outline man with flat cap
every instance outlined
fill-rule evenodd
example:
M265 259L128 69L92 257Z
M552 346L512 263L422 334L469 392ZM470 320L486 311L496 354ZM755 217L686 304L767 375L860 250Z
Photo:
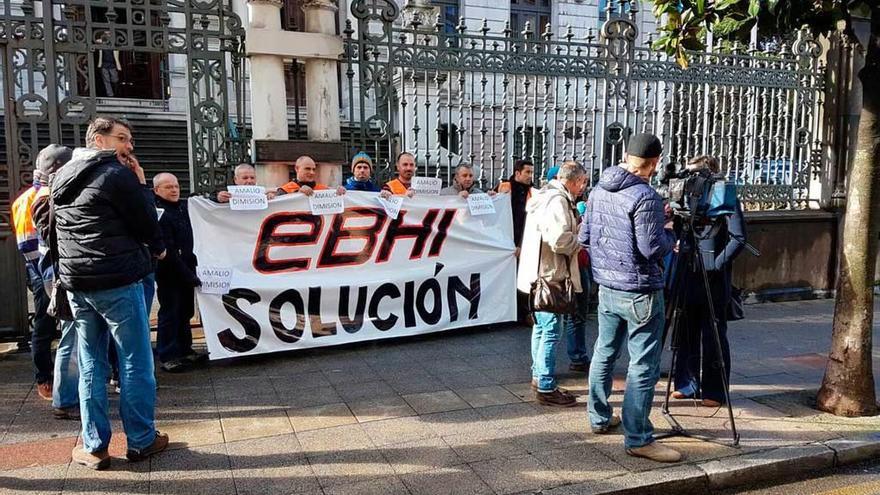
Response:
M599 334L595 345L589 376L589 419L593 433L600 434L608 433L622 423L626 454L661 462L677 462L682 458L680 453L655 441L649 416L659 372L664 322L663 278L662 259L673 249L675 242L671 221L666 218L663 200L649 184L660 160L662 146L657 136L644 133L630 137L624 163L607 168L589 197L579 236L580 244L589 251L593 276L599 287L598 320ZM625 344L630 357L621 416L614 414L609 404L614 364Z

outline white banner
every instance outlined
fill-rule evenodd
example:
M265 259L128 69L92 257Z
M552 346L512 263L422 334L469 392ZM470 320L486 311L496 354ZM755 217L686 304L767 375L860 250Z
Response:
M342 214L312 215L308 198L302 195L286 195L270 201L267 211L230 211L229 205L191 197L189 207L199 265L231 270L231 285L227 294L196 293L211 359L217 359L435 332L516 319L514 243L509 195L503 194L493 198L496 214L471 216L467 201L457 196L417 196L407 199L396 220L389 218L373 193L349 191L345 197L345 210Z

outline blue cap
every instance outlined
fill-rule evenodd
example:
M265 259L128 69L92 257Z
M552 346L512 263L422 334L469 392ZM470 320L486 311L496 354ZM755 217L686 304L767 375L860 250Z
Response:
M586 207L586 203L585 201L581 201L577 203L576 207L580 215L583 216L585 213Z
M560 169L560 166L554 166L547 170L546 180L549 181L557 178L558 173Z

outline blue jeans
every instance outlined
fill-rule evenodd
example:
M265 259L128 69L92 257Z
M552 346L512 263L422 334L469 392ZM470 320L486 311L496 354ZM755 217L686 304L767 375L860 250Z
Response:
M79 377L78 354L77 349L78 345L77 332L74 322L61 320L62 331L55 357L53 392L53 408L68 408L77 406L79 402L78 385Z
M145 304L145 313L147 317L147 324L149 328L149 316L150 314L155 292L155 276L153 272L151 272L142 279L140 283L142 284ZM109 348L109 360L112 371L112 377L118 380L119 371L118 366L118 359L114 345Z
M36 383L44 383L52 380L53 370L51 344L54 339L57 326L56 320L46 313L50 302L49 297L44 288L43 279L35 265L31 263L26 263L27 279L27 284L33 296L35 310L31 341L32 357L35 373Z
M589 310L589 297L591 280L589 268L582 268L580 271L581 283L583 290L578 296L578 312L571 315L564 315L564 324L567 343L567 352L569 359L572 364L588 364L590 360L590 356L587 351L586 342L586 326Z
M614 364L625 342L630 356L623 404L622 419L626 448L637 448L653 442L653 426L649 419L656 384L659 378L660 362L662 347L661 339L665 320L663 294L662 290L649 293L637 293L615 290L600 285L598 316L599 335L594 350L589 376L589 418L592 425L596 427L607 425L613 415L608 400L612 390L612 375Z
M557 387L555 376L556 351L563 329L563 316L546 312L534 312L535 323L533 327L531 352L532 356L532 376L538 382L538 392L553 392Z
M108 448L111 435L106 385L110 371L107 357L108 344L111 339L117 350L120 368L120 412L129 450L140 450L152 444L155 439L154 411L156 392L153 358L145 308L142 283L137 282L118 288L94 291L72 291L68 294L73 312L79 343L80 373L79 387L83 445L86 452L98 452Z

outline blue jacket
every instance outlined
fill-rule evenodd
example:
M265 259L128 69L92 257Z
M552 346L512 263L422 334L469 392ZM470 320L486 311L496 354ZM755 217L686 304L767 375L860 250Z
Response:
M613 289L632 292L650 292L662 289L664 285L661 261L672 249L675 243L674 232L664 229L665 219L663 200L647 182L619 166L611 166L603 172L598 185L589 196L585 215L579 231L579 243L589 251L593 276L597 283Z
M358 191L375 192L380 192L381 190L372 179L365 181L360 181L356 180L354 176L347 179L344 185L346 190Z

